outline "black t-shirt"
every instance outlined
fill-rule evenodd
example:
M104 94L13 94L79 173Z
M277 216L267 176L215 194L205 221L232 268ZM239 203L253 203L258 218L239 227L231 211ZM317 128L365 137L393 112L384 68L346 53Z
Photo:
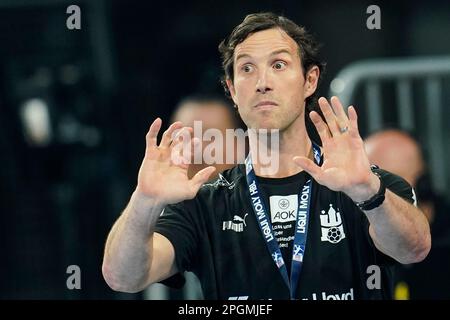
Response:
M199 277L205 299L290 299L289 290L275 264L267 247L252 207L243 164L226 171L213 183L203 185L194 199L167 206L158 221L155 231L169 239L175 250L175 262L179 271L192 271ZM392 299L392 267L396 262L376 249L369 234L369 223L364 213L344 193L331 191L313 180L310 218L303 266L298 285L296 298L313 300L388 299ZM274 212L269 212L275 231L284 231L275 235L281 240L281 248L287 267L290 268L291 260L293 229L285 226L289 225L293 217L287 213L282 213L282 209L295 208L295 199L308 176L302 172L294 176L280 179L258 178L266 208ZM388 189L412 203L414 198L411 187L401 178L385 171L377 169ZM381 288L368 289L367 282L379 270ZM175 285L173 276L167 283Z
M303 171L295 175L282 179L258 177L258 181L261 188L262 197L265 201L267 210L270 212L270 219L274 235L277 240L282 255L287 269L287 273L290 277L291 269L292 253L295 225L297 217L298 203L298 195L308 179L308 175Z

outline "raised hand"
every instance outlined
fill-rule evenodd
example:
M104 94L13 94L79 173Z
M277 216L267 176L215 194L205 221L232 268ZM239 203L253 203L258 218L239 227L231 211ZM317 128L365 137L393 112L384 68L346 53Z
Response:
M197 193L202 184L206 182L211 174L215 171L214 167L210 166L200 171L191 179L188 178L187 171L190 160L190 156L189 152L181 153L180 150L191 150L195 145L200 144L198 138L191 139L192 128L183 127L181 122L175 122L164 132L159 147L157 144L157 137L162 124L161 119L157 118L152 124L146 136L146 147L145 156L141 165L138 176L138 184L136 190L140 194L153 199L163 204L170 204L193 198ZM174 137L177 130L178 134Z
M331 106L326 99L322 97L319 101L320 108L324 115L326 124L322 119L318 113L313 111L310 113L310 117L316 127L322 141L322 148L324 159L322 166L317 166L314 162L307 158L303 157L294 157L294 162L304 170L308 172L318 183L325 186L334 191L342 191L355 201L362 201L367 200L377 192L380 183L378 178L371 172L369 160L365 151L363 141L359 133L357 121L357 115L353 106L348 107L348 118L344 110L342 105L337 97L331 97Z

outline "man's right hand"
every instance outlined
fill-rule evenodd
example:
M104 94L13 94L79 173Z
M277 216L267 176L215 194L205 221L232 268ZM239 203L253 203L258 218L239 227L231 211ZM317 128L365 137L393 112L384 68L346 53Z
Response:
M214 166L210 166L200 171L191 179L188 178L187 171L191 159L190 152L183 154L178 150L192 150L199 142L198 138L191 139L192 128L183 127L181 122L175 122L164 132L159 147L157 144L157 137L162 124L161 118L157 118L152 124L146 136L146 148L145 155L138 174L138 182L136 190L138 194L164 205L175 203L195 197L202 184L204 184L215 170ZM178 134L174 136L177 130Z

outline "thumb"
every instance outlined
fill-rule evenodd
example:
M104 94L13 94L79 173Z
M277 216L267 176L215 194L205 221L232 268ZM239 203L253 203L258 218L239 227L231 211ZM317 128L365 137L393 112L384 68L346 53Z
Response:
M314 178L314 180L318 181L318 178L321 172L321 168L318 166L311 160L305 157L297 156L293 158L293 161L300 167L304 170Z
M213 166L208 166L208 167L201 170L195 174L195 175L190 181L195 192L197 192L200 187L206 182L207 182L212 173L217 169Z

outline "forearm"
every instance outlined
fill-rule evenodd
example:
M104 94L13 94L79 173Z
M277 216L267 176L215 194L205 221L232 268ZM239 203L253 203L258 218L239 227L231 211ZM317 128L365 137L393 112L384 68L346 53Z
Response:
M428 253L431 245L431 236L428 222L424 214L416 207L386 188L385 199L379 207L365 212L370 224L369 231L371 237L378 249L396 260L404 264L418 262L424 259ZM380 178L372 173L367 177L366 182L350 189L345 193L355 202L360 202L371 198L380 188Z
M152 262L152 243L153 231L157 220L163 209L163 205L159 204L155 201L141 196L136 192L134 192L128 205L113 227L108 237L106 244L102 269L106 281L110 287L117 291L136 292L142 290L145 285L148 281L149 270Z
M404 264L422 261L427 255L431 245L431 239L429 225L423 213L417 208L392 192L386 189L385 199L382 205L365 213L370 223L370 227L369 232L375 244L379 250Z

